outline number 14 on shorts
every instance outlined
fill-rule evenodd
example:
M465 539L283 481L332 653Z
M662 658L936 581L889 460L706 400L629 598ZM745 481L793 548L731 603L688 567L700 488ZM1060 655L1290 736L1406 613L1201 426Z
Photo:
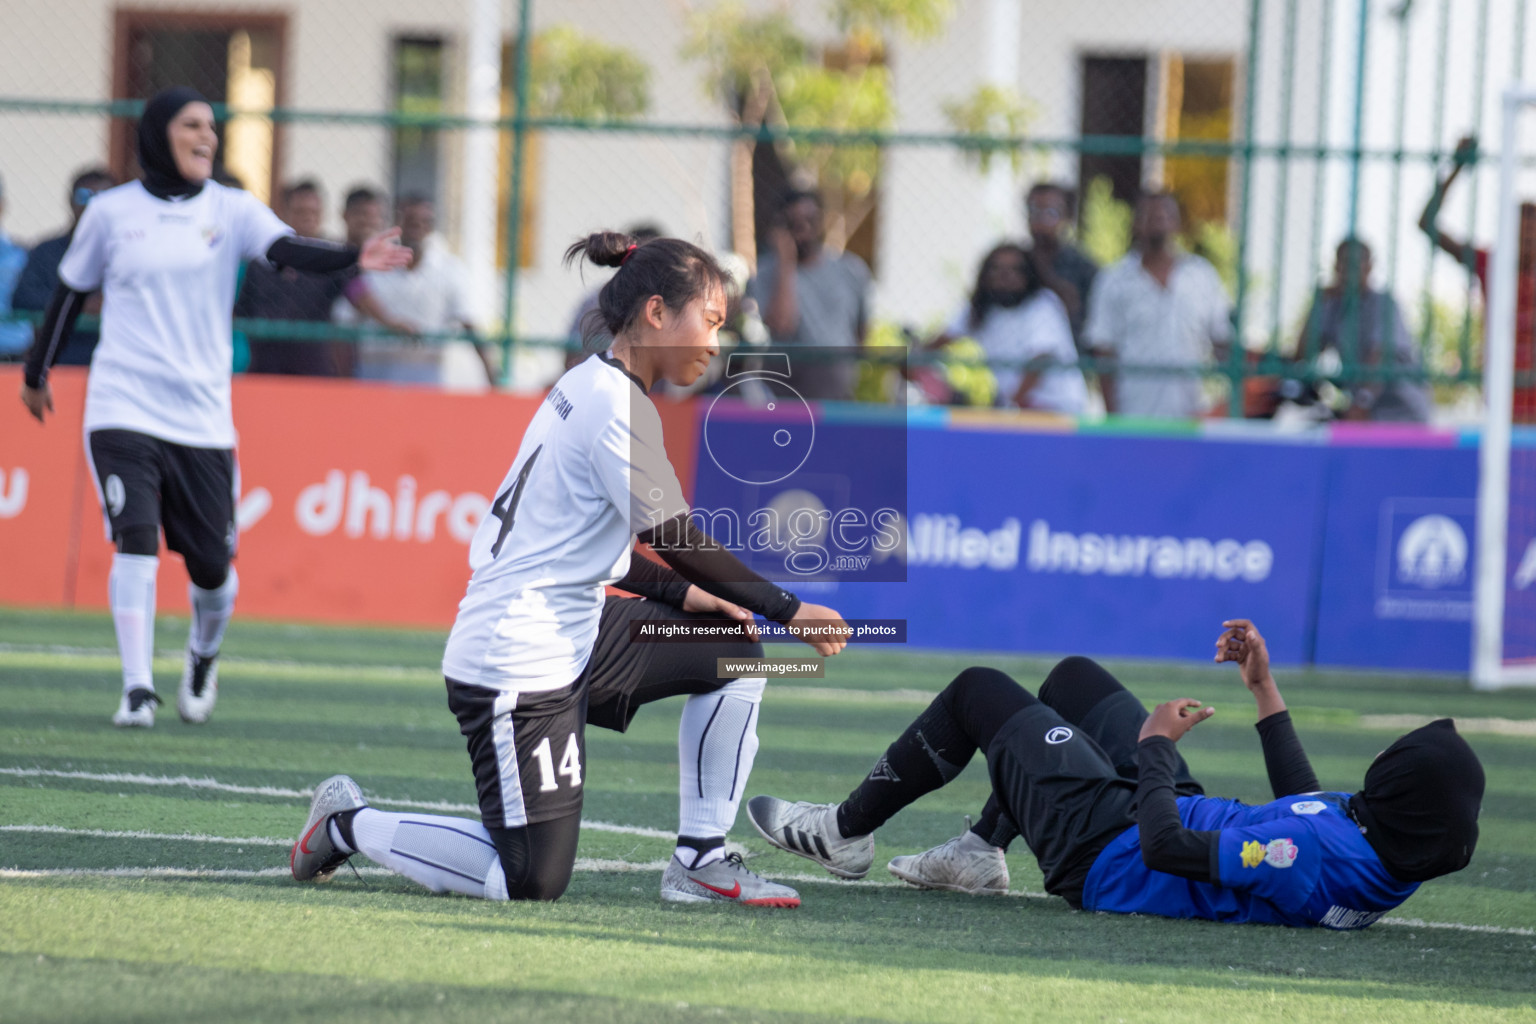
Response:
M575 734L571 733L568 737L563 754L557 767L554 761L550 737L543 738L531 754L538 764L540 779L540 792L551 792L560 787L557 775L568 779L569 788L580 788L582 781L579 745Z

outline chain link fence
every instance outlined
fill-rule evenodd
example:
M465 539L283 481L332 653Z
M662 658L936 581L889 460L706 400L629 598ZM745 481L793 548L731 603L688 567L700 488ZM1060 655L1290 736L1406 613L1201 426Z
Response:
M62 7L27 0L0 42L0 157L6 233L25 246L68 231L74 176L99 165L121 181L133 176L133 122L144 98L169 84L192 84L216 103L223 171L284 214L284 188L311 181L320 193L320 233L343 238L346 196L366 188L385 222L408 196L434 202L438 244L462 262L463 316L501 355L502 380L522 389L546 386L563 368L577 308L602 278L566 269L560 254L586 231L648 224L736 257L743 277L770 246L784 190L812 185L822 194L828 246L857 255L872 271L864 346L848 356L878 364L881 350L910 351L913 366L938 360L927 401L987 401L997 394L967 380L984 353L936 355L921 347L966 309L983 256L1002 240L1027 241L1024 195L1033 182L1060 182L1072 195L1070 238L1101 264L1125 255L1137 191L1166 188L1180 200L1183 245L1210 261L1224 284L1237 343L1207 359L1156 361L1155 373L1198 377L1215 411L1267 416L1284 394L1336 416L1355 408L1350 397L1405 383L1432 390L1442 417L1475 409L1481 336L1478 247L1494 237L1492 153L1467 148L1452 162L1461 135L1493 136L1499 90L1527 75L1528 0L1189 0L1176 6L1097 0L1061 8L1015 0L855 0L641 4L618 0L473 0L427 9L398 0L298 0L257 13L219 1L141 9L83 0ZM241 319L244 336L343 345L390 332L341 311L341 323ZM1431 220L1446 241L1473 243L1456 256L1420 228L1420 216L1451 166L1463 167ZM859 398L896 401L920 392L877 370L865 373ZM1408 344L1388 358L1393 314L1379 296L1394 297ZM426 344L460 337L457 323L416 329ZM1331 299L1337 243L1351 237L1370 247L1347 252ZM1090 381L1103 364L1087 350L1078 360Z

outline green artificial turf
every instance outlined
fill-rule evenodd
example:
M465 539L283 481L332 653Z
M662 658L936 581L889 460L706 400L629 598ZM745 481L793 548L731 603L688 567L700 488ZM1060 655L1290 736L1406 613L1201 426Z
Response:
M882 869L889 856L921 850L958 833L987 795L980 758L952 785L919 801L877 834L876 866L867 883L834 883L810 862L768 849L741 819L734 835L761 873L789 879L805 902L793 912L665 905L656 895L676 818L678 700L644 709L627 735L589 730L582 860L567 896L553 905L497 904L431 893L369 867L318 886L287 878L287 847L305 817L307 787L345 770L383 808L442 804L468 815L475 796L467 758L437 673L442 634L399 630L345 630L236 621L223 652L219 709L207 726L184 726L168 705L150 732L112 729L119 682L110 621L105 616L0 610L0 1022L369 1020L722 1021L880 1020L885 1021L1536 1021L1536 702L1536 690L1474 695L1453 678L1319 672L1281 674L1281 683L1324 787L1353 789L1371 758L1400 731L1368 716L1412 714L1500 720L1469 736L1488 772L1480 848L1466 872L1428 884L1386 920L1363 932L1341 933L1087 914L1040 894L1041 877L1021 842L1008 854L1014 896L987 899L901 888ZM1049 660L856 648L829 663L825 680L770 687L760 722L761 748L748 792L814 800L840 799L930 696L967 664L991 663L1036 686ZM1208 792L1262 802L1269 797L1249 700L1233 669L1187 664L1110 664L1146 703L1192 695L1219 709L1182 744ZM162 617L157 681L173 693L185 623Z

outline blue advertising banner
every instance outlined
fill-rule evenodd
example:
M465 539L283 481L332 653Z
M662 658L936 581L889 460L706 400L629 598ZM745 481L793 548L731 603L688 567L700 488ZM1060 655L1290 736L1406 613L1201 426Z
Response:
M1504 660L1508 663L1536 664L1536 436L1531 436L1529 446L1512 451L1506 579L1505 634Z
M1264 630L1276 661L1301 662L1307 651L1327 449L1316 445L1276 445L1203 440L918 429L908 435L907 583L837 583L806 592L848 616L908 619L908 641L918 646L1188 659L1208 656L1224 619L1250 617Z
M1476 506L1477 454L1476 448L1335 448L1329 449L1329 477L1314 659L1318 664L1466 671L1470 663Z

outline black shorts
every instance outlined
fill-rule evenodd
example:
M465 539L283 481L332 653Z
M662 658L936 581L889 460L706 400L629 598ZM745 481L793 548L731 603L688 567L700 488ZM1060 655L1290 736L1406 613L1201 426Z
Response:
M225 563L235 554L237 539L235 513L238 476L234 450L181 446L139 432L117 429L100 429L87 434L87 447L100 500L111 538L116 542L125 530L146 527L164 530L167 547L192 562L210 565Z
M655 602L631 598L607 597L593 651L584 672L572 685L553 691L524 694L510 693L447 679L448 700L469 748L483 823L488 829L524 827L581 811L585 765L584 725L588 724L624 732L641 705L673 696L714 692L731 680L717 677L717 658L761 658L762 645L748 640L699 643L636 643L629 638L632 622L701 617Z
M1136 823L1134 811L1137 782L1123 777L1099 743L1082 726L1073 726L1049 706L1036 702L1010 718L994 737L986 755L993 789L1041 866L1046 891L1064 898L1075 907L1080 907L1086 879L1094 861L1108 843Z

